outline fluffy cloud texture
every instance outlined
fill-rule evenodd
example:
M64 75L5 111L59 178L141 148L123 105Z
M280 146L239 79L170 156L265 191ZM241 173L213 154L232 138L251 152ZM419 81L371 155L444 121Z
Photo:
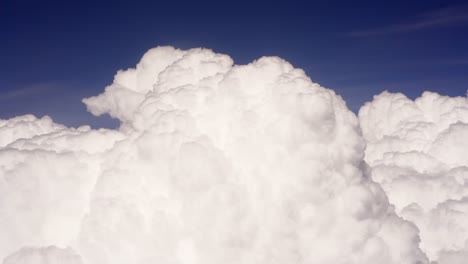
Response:
M413 101L403 95L384 92L374 98L373 102L367 104L360 109L359 116L364 136L368 142L365 159L372 168L373 179L382 185L400 215L416 224L420 230L422 242L421 247L431 259L438 259L440 264L451 264L466 263L468 259L468 99L464 97L451 98L428 92Z
M45 248L23 248L16 252L5 258L3 263L6 264L61 264L65 263L70 264L82 264L81 257L75 253L72 249L68 248L62 249L54 246L50 246Z
M437 116L431 116L434 128L426 136L435 138L423 159L417 154L427 150L417 133L407 133L421 149L407 151L410 158L382 149L394 143L384 142L393 130L392 125L399 122L384 105L396 95L385 94L362 110L360 117L363 128L362 136L358 118L348 110L344 101L332 91L313 83L303 71L276 57L265 57L246 65L234 65L230 57L204 49L178 50L171 47L160 47L148 51L135 68L117 72L113 82L102 94L82 100L93 115L107 114L122 121L119 130L94 130L87 127L69 128L53 123L51 119L26 116L0 121L0 257L4 264L27 263L139 264L160 263L202 264L223 263L417 264L430 263L420 246L418 224L423 236L422 246L431 257L438 257L444 263L454 263L466 255L462 248L467 234L461 232L452 237L453 232L425 222L437 221L446 226L444 221L463 221L462 216L446 217L446 212L463 211L463 181L464 169L463 124L451 121L468 114L462 108L467 99L452 99L459 112L450 118L452 109L441 105ZM428 185L411 196L401 195L395 175L411 166L414 159L417 174L402 177L418 181L429 174ZM386 109L389 118L379 124L378 112ZM401 115L411 120L418 110L414 107L414 115L403 110ZM388 191L391 201L406 220L397 215L384 190ZM440 243L433 241L438 236L449 239ZM435 195L427 199L421 198L424 192ZM421 100L431 109L435 109L430 101ZM408 190L417 185L399 184ZM379 172L379 165L388 167ZM370 145L365 153L366 139ZM427 94L435 100L441 97ZM394 157L387 162L386 155Z

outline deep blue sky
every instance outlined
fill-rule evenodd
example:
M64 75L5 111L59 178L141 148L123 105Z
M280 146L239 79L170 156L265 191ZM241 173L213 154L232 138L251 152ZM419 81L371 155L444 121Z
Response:
M49 115L58 122L73 126L88 124L94 127L117 125L108 118L97 118L86 112L80 98L98 94L111 82L116 70L134 67L146 50L159 45L172 45L179 48L206 47L231 56L237 64L244 64L265 55L277 55L304 69L313 80L343 96L352 110L357 111L361 105L383 90L402 92L413 98L428 90L451 96L465 95L468 85L468 5L460 1L285 1L211 1L51 1L29 0L0 0L0 118L7 118L22 114Z

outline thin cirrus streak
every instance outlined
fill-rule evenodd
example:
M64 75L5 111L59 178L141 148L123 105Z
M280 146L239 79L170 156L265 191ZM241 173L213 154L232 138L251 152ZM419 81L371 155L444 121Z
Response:
M53 91L57 84L51 83L41 83L37 84L29 85L27 86L13 89L9 89L8 91L1 93L0 94L0 102L4 101L22 99L20 98L25 98L41 94L41 93Z
M443 27L464 26L468 24L468 6L454 6L452 7L443 8L422 14L407 22L394 24L390 25L367 30L357 30L345 34L351 37L365 37L370 36L391 34L409 32L439 28Z
M22 116L0 122L0 257L4 264L31 263L142 263L342 263L424 264L437 259L440 264L457 263L465 253L461 243L465 232L445 243L432 241L432 230L425 230L423 211L411 219L400 206L406 203L420 203L432 209L439 201L446 203L445 197L421 201L423 196L400 197L382 178L378 170L380 156L371 153L389 152L377 142L400 124L405 128L406 112L417 108L403 96L384 93L363 108L358 119L335 92L312 82L303 71L276 57L264 57L246 65L235 65L230 57L207 49L180 50L170 47L158 47L147 52L135 68L119 72L102 94L82 100L93 115L107 114L120 120L121 126L116 130L102 129L94 130L87 126L69 128L55 123L48 117ZM416 111L423 123L413 125L425 127L429 115L434 127L453 127L455 133L441 131L433 150L423 154L442 153L439 162L422 163L420 173L433 173L423 168L438 168L435 185L446 175L458 191L451 209L463 203L464 190L461 183L467 173L462 169L452 175L448 170L465 166L465 147L442 152L464 133L466 98L449 99L435 94L422 95L441 103L435 112ZM440 213L441 227L433 232L445 232L444 215ZM393 113L390 106L398 106L402 102L402 112ZM422 99L425 106L433 101ZM385 173L393 176L391 167ZM378 123L379 118L390 123ZM366 151L366 139L370 147Z

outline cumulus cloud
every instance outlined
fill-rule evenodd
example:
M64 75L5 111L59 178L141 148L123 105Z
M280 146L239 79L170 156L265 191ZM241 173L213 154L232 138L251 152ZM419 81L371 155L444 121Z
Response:
M74 252L71 248L66 248L64 249L53 246L50 246L45 248L23 248L9 256L5 258L3 264L61 264L65 263L72 264L82 264L81 257Z
M399 217L381 187L371 179L370 168L363 162L365 145L356 116L348 110L344 101L332 91L313 83L302 70L277 57L265 57L246 65L235 65L230 57L205 49L178 50L170 47L161 47L149 50L135 68L117 73L112 84L100 95L82 100L94 115L108 114L122 121L119 130L93 130L88 127L68 128L55 124L48 118L39 119L29 116L1 121L0 133L8 134L0 150L0 256L6 263L210 263L346 263L421 264L430 262L419 246L418 229L414 224ZM10 130L17 125L24 131L18 136ZM444 256L455 259L458 255L448 250Z
M372 178L382 185L400 215L416 224L421 232L421 246L431 259L438 260L440 264L466 263L468 236L468 99L464 97L448 97L428 92L413 101L403 95L384 92L362 107L359 113L360 121L367 146L365 159L372 168Z
M31 115L26 115L13 118L6 120L0 120L0 147L4 147L10 143L18 139L27 139L32 137L36 135L41 135L65 129L65 127L61 125L53 123L52 119L47 116L42 117L44 118L38 119Z

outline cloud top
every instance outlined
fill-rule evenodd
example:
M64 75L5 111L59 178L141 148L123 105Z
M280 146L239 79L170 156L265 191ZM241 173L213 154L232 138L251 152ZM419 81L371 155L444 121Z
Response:
M363 134L368 143L365 159L372 168L373 178L382 185L400 215L416 224L421 231L422 247L431 259L439 259L439 263L462 263L468 253L465 245L468 241L468 170L468 99L464 97L449 97L427 92L413 101L403 95L384 92L362 107L359 114Z
M31 117L20 117L25 135L8 137L0 151L0 202L0 258L4 258L4 263L29 263L29 256L51 256L51 263L77 254L84 263L330 263L336 264L365 263L406 264L429 263L419 246L418 230L415 225L397 216L382 188L371 179L369 169L363 161L365 146L358 120L339 96L315 83L300 69L277 57L264 57L246 65L235 65L230 57L207 49L180 50L170 47L160 47L148 51L134 69L117 72L113 82L102 94L82 100L94 115L109 114L122 122L120 130L92 130L88 127L73 129ZM2 120L4 127L18 126L17 119ZM78 258L70 257L65 263L79 263ZM383 135L388 126L384 125L379 135Z

